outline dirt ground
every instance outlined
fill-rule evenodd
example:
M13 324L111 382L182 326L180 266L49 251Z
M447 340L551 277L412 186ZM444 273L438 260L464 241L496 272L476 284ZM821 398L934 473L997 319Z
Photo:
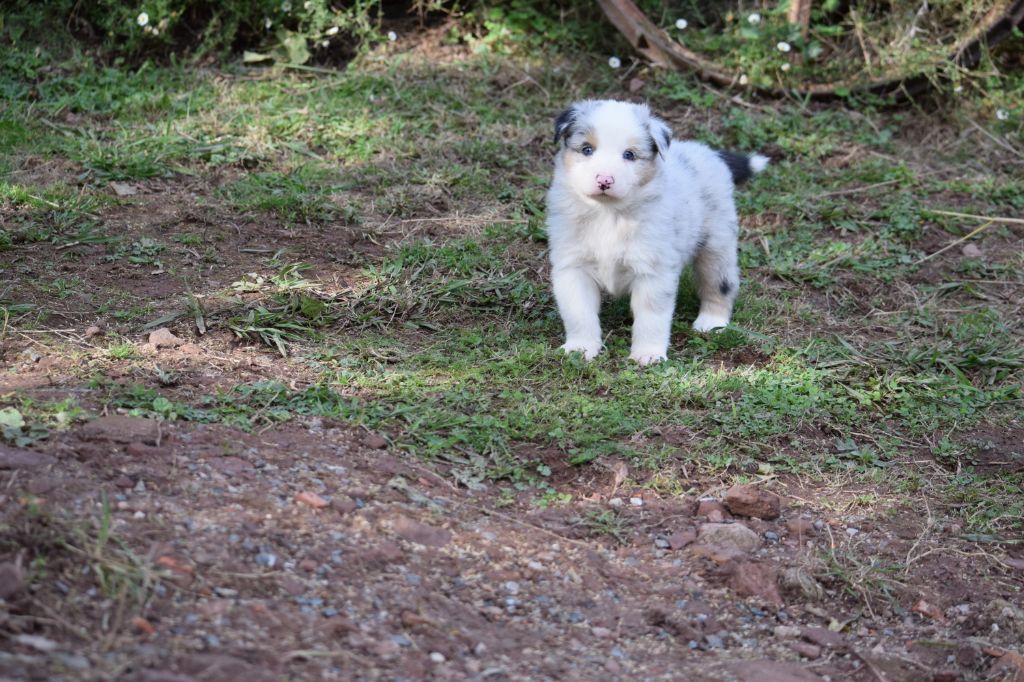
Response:
M710 489L695 498L630 489L625 462L570 468L558 454L551 458L553 486L573 493L573 502L541 509L524 498L498 501L493 484L472 491L454 483L443 464L420 462L390 448L387 435L311 417L250 433L225 426L127 416L96 401L85 387L91 368L30 334L14 334L4 342L0 392L43 402L73 396L101 414L25 449L0 444L0 503L9 535L3 542L0 678L14 680L118 680L140 682L229 682L239 680L852 680L875 681L1020 679L1024 665L1016 652L1024 635L1021 587L1024 547L991 553L940 517L892 508L886 517L857 513L861 485L823 490L798 478L767 478L745 490ZM218 241L216 279L225 284L253 269L253 245L288 241L308 263L344 264L346 252L376 249L378 241L352 231L286 230L193 209L194 197L214 190L201 182L156 180L137 184L139 193L103 217L133 235L159 237L185 223ZM154 349L139 328L101 315L87 291L82 299L50 299L50 325L65 347L88 349L97 339L85 330L129 334L142 354L176 377L169 390L185 399L245 380L282 379L302 386L301 370L279 363L271 350L238 343L224 331ZM115 281L138 297L166 301L210 277L210 266L184 250L164 257L165 278L103 259L101 248L81 244L78 259L59 266L102 289ZM45 268L52 247L26 245L17 252L23 274ZM993 463L1019 462L1020 433L992 445ZM643 436L683 448L690 434L668 429ZM614 510L616 525L596 534L592 520ZM758 364L757 354L746 351L723 359L735 365ZM41 164L37 171L57 180L65 170ZM882 588L870 577L898 565ZM845 565L823 566L825 555L849 557ZM885 590L899 590L900 600L878 601ZM107 375L105 381L129 383L134 377Z

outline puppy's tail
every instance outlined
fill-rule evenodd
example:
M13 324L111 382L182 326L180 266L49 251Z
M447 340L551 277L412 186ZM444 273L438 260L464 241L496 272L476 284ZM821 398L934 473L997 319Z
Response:
M759 173L765 169L770 160L768 157L758 154L750 155L720 150L716 152L729 169L733 178L735 185L740 185L749 179L755 174Z

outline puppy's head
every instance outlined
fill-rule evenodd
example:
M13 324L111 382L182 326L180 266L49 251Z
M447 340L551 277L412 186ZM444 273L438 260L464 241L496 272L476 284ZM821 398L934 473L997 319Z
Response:
M591 100L576 103L559 115L555 122L555 142L561 145L558 161L571 188L579 195L601 202L615 202L629 199L655 178L671 139L671 133L665 122L652 115L648 106L610 100Z

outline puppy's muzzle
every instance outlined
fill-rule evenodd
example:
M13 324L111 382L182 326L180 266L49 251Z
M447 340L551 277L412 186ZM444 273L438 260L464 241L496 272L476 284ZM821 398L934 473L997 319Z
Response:
M596 183L598 188L603 192L604 192L611 188L615 181L613 176L609 175L604 175L598 174L596 177Z

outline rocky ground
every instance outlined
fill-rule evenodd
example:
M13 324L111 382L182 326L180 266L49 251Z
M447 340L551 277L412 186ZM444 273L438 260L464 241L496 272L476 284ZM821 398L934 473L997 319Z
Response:
M319 419L253 434L219 426L171 424L111 413L76 427L43 450L0 447L7 557L0 570L6 640L0 666L5 679L165 682L302 679L375 680L899 680L1017 679L1024 663L1014 651L1024 631L1024 612L1016 600L1024 559L990 555L949 540L961 531L932 519L896 516L888 521L824 514L795 482L771 481L710 491L701 498L660 497L623 487L625 464L581 485L587 494L579 503L538 510L518 503L499 507L490 490L470 491L453 484L434 469L389 451L382 436ZM886 601L864 565L819 566L835 547L879 566L898 561L909 566L890 583L919 597L910 610ZM828 581L829 574L861 570L865 580ZM26 367L24 376L43 380L46 371Z

